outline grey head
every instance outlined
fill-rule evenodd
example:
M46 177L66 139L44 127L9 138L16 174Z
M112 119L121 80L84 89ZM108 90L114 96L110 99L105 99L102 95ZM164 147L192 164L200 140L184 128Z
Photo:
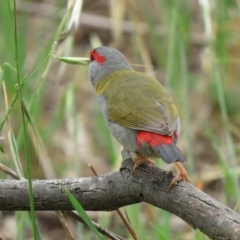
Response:
M126 69L132 69L131 67L122 53L115 49L110 47L105 47L104 46L93 49L90 54L90 60L89 73L91 82L95 87L95 85L98 81L100 79L109 74L119 70Z

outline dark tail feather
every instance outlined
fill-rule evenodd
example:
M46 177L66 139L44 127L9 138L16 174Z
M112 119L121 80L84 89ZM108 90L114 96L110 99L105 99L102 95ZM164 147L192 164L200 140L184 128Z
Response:
M169 144L162 144L158 146L154 147L154 149L159 155L166 163L172 163L177 161L182 162L187 162L187 160L186 158L178 147L173 143Z

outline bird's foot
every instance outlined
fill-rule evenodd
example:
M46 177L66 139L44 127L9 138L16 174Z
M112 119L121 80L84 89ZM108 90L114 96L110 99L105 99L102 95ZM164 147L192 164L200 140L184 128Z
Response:
M169 191L170 190L172 186L177 185L179 181L180 183L180 181L184 179L180 176L182 175L179 175L174 177L169 185L168 189L169 187Z
M153 160L146 158L144 158L140 156L136 159L137 158L133 158L135 163L132 170L132 175L133 175L135 171L139 166L145 162L146 162L154 166L156 166L155 160L154 162Z
M177 162L173 163L175 164L178 169L179 169L180 173L178 176L174 177L169 186L169 191L173 185L177 185L178 183L179 182L183 180L188 181L186 182L192 183L192 182L189 177L186 170L185 169L179 162Z

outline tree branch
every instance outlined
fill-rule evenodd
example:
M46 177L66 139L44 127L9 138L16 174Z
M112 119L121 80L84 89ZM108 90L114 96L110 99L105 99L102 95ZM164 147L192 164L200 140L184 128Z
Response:
M198 229L213 239L221 239L240 240L240 216L230 209L188 183L184 181L173 187L168 192L168 187L173 177L172 173L167 172L155 167L145 164L141 165L135 172L133 177L131 173L133 161L125 155L120 171L107 174L96 177L82 178L74 178L59 180L34 180L33 185L36 210L74 210L65 193L62 189L61 185L73 194L81 204L85 210L104 211L109 211L132 204L138 203L143 201L172 213L178 216L193 227ZM28 187L28 181L8 180L0 180L0 210L16 211L23 210L30 210Z

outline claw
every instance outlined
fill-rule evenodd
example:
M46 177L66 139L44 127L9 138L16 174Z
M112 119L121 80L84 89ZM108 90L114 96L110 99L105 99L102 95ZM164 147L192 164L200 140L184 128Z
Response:
M188 176L187 172L183 166L178 162L174 162L174 163L178 169L179 169L180 173L178 176L174 177L169 186L169 191L173 185L177 185L178 183L179 182L183 180L188 181L186 182L192 183L192 182Z
M155 166L156 165L154 160L153 160L146 158L145 158L134 152L131 152L130 154L132 159L135 163L132 170L132 175L133 175L135 171L139 166L145 162L149 163L150 164Z
M143 164L145 161L145 159L143 158L139 158L141 159L136 160L132 170L132 175L133 175L137 167L138 169L139 165Z
M174 177L169 185L169 191L173 185L177 185L178 183L179 182L183 180L183 178L179 175L180 176L176 176Z

